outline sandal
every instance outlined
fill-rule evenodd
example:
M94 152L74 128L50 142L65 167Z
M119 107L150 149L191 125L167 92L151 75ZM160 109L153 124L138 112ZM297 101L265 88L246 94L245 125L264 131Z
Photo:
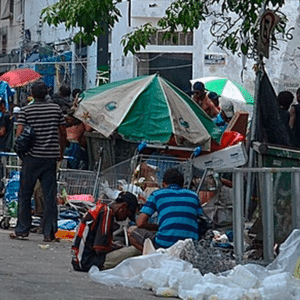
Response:
M18 234L14 233L10 233L9 236L10 239L20 239L20 238L22 239L27 237L30 235L27 233L22 233Z
M60 239L59 238L55 238L54 236L54 238L48 237L44 237L43 241L48 243L51 242L60 242Z

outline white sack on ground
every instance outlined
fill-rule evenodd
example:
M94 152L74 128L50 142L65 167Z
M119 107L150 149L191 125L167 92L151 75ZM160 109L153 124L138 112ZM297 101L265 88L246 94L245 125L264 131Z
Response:
M157 295L170 296L177 296L181 299L198 300L210 299L225 300L242 300L246 299L251 300L293 300L300 299L300 281L292 276L300 254L300 230L294 230L285 242L280 248L280 253L274 262L265 268L259 265L252 264L240 265L223 274L215 275L211 273L202 276L198 269L193 268L191 264L176 257L169 255L168 252L178 255L178 250L190 243L185 241L173 246L173 251L167 251L163 254L157 253L127 259L113 269L105 271L99 271L97 267L92 267L89 273L90 278L97 282L108 285L120 285L130 287L135 287L149 289L153 290Z

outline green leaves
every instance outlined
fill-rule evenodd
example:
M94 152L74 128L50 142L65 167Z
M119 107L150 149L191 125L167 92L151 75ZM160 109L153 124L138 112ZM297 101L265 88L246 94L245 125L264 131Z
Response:
M112 28L121 16L120 11L116 8L115 3L111 0L60 0L60 1L42 10L41 14L43 21L50 25L58 26L59 24L64 23L67 29L78 28L79 32L74 36L74 41L84 43L82 44L91 45L99 35L104 34L108 28Z
M176 32L181 31L184 33L189 33L200 27L201 22L212 20L211 34L215 37L217 45L227 49L233 53L241 52L246 55L255 52L255 45L258 37L259 27L257 20L263 5L269 6L273 9L279 10L285 4L285 0L176 0L170 4L165 12L165 16L159 20L156 27L149 23L145 24L134 31L123 36L121 43L124 48L124 54L135 53L146 47L150 40L151 35L158 31L164 31L164 39L174 41L177 37ZM89 46L96 38L96 37L106 32L107 28L111 29L121 16L120 12L116 7L116 3L111 0L61 0L55 4L44 9L41 14L44 22L56 26L64 22L67 29L77 28L80 30L73 39L77 42L81 42ZM276 34L285 34L287 20L283 14L281 21L276 27L271 39L276 43Z
M151 35L156 33L158 28L154 28L150 23L146 23L139 28L137 29L133 32L127 34L122 38L121 43L123 45L124 49L124 53L126 56L129 52L134 53L140 51L141 47L145 48L149 42Z
M255 53L255 47L259 30L257 19L264 4L269 5L273 8L278 9L284 5L285 0L190 0L178 0L171 3L165 12L165 16L158 21L156 29L165 31L164 39L168 39L173 38L175 32L178 31L185 33L193 31L199 27L201 22L209 20L208 17L212 16L211 34L215 37L217 45L234 53L240 52L245 55ZM140 50L140 46L145 48L148 36L147 30L154 30L154 28L148 24L148 26L140 28L136 31L126 35L122 40L125 56L130 52L134 54ZM276 33L284 33L286 29L285 26L287 20L283 18L279 25L275 28ZM271 38L276 41L274 33ZM142 32L143 38L138 39Z

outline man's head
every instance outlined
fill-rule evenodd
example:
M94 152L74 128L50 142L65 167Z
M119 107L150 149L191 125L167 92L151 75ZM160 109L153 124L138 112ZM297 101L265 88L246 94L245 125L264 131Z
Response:
M34 83L33 84L31 88L31 95L32 95L34 99L44 100L46 96L48 93L48 89L47 85L43 82L42 81L38 81Z
M129 192L121 192L118 196L113 206L113 210L116 217L117 221L123 221L128 217L131 221L135 222L135 218L136 210L138 206L138 202L136 196Z
M277 99L278 99L278 103L281 109L288 110L293 101L294 97L292 93L288 91L283 91L279 93Z
M203 83L201 82L195 82L195 85L194 83L192 92L193 96L193 100L197 103L200 104L199 102L201 102L204 98L206 94L205 87Z
M176 184L180 186L181 187L183 187L184 183L184 177L182 173L180 172L175 168L170 168L172 169L168 169L164 174L163 179L163 184L167 186L171 184Z
M77 95L78 96L82 91L82 90L77 88L72 91L72 95L73 99L75 99Z
M208 95L208 96L212 101L217 108L219 105L219 96L218 94L214 92L210 92Z
M69 97L71 95L71 91L70 87L64 84L60 87L59 91L62 97Z
M225 122L229 122L232 118L233 117L235 112L234 111L234 106L232 102L230 100L226 99L223 102L222 100L221 109L221 113L223 118Z
M4 99L5 98L0 97L0 112L5 112L6 110L6 103Z

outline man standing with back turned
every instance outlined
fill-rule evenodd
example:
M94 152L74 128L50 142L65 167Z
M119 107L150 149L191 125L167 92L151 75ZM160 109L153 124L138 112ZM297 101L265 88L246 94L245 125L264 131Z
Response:
M19 116L16 136L21 134L27 124L31 125L35 133L35 138L33 146L28 153L26 153L22 163L22 170L20 180L18 219L15 233L10 233L10 238L28 237L31 225L31 199L37 179L39 179L45 196L45 205L43 218L41 226L45 242L54 241L57 228L57 212L56 197L57 193L56 170L56 162L62 159L66 141L66 136L65 121L60 107L54 103L48 103L44 100L48 92L47 85L40 81L33 84L31 92L35 100L34 104L24 107L21 111Z

